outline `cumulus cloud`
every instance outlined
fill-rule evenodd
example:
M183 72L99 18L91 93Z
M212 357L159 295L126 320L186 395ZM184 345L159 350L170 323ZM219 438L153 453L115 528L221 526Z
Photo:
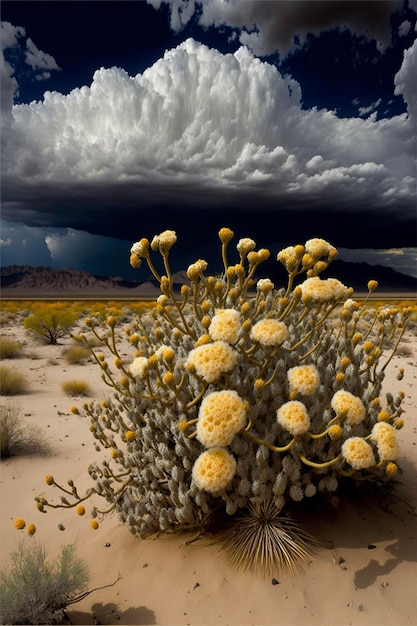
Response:
M408 112L415 120L417 112L417 82L415 78L417 75L417 39L410 48L404 52L404 58L402 66L394 78L395 88L394 95L402 95L407 105Z
M225 25L238 30L240 42L249 46L256 55L266 55L279 51L282 56L287 55L295 46L303 43L309 33L317 35L326 30L341 27L348 28L357 35L376 39L382 49L390 43L390 16L404 5L402 0L363 0L356 2L341 0L296 0L282 0L278 1L262 0L179 0L146 0L155 8L159 8L162 2L170 6L171 28L176 31L181 30L191 19L194 15L198 15L199 22L203 27Z
M3 153L3 218L36 226L68 227L132 240L145 229L174 228L182 222L197 229L212 215L215 233L227 209L232 224L249 224L249 232L271 230L267 222L274 217L274 227L288 232L296 226L298 238L315 234L337 239L336 244L366 246L366 239L372 236L384 247L414 244L415 204L415 111L413 107L415 51L407 51L403 66L396 78L396 90L407 101L408 113L391 119L340 119L333 111L301 108L301 86L289 77L282 77L275 66L258 60L246 47L225 55L189 39L134 78L118 68L96 70L92 84L65 94L45 92L44 101L13 107L13 122L8 130Z

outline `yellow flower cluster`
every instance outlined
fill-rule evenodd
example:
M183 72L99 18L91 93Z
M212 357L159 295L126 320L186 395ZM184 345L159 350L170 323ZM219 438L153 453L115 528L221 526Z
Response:
M215 341L224 341L233 345L237 343L241 326L241 321L239 312L234 309L218 309L212 319L208 331L211 338Z
M192 477L198 487L202 490L207 491L215 495L224 490L233 478L236 470L236 463L235 458L224 448L219 447L215 448L211 448L200 455L195 462L192 471Z
M318 238L314 238L309 240L305 244L305 249L306 253L312 257L314 261L323 257L329 257L331 260L337 256L337 250L330 244L326 240Z
M320 379L318 369L313 365L306 366L296 366L288 370L287 374L291 395L297 394L299 393L308 396L312 395L318 388L320 384Z
M372 448L362 437L351 437L344 442L341 449L341 453L346 460L355 470L366 469L375 465L375 460Z
M338 280L333 278L323 280L316 276L314 277L308 278L301 284L302 298L303 302L307 302L311 301L318 302L328 302L348 297L350 290Z
M251 329L250 336L252 340L266 346L279 346L287 340L289 336L288 328L285 324L275 319L266 318L256 323Z
M280 407L277 412L277 421L283 428L295 436L307 432L310 426L310 418L304 404L298 401L289 401Z
M236 434L244 427L246 420L247 403L242 400L235 390L223 390L219 392L213 392L206 396L200 406L198 420L196 427L197 439L207 448L226 446L230 444Z
M130 372L135 379L138 379L143 377L146 371L148 364L148 358L141 356L140 357L136 357L129 367Z
M334 395L331 401L331 406L336 413L338 417L346 419L346 423L350 425L355 425L361 423L365 417L366 411L361 399L344 390L339 390Z
M371 434L371 438L375 443L377 447L379 457L381 461L393 461L397 459L399 452L399 448L396 435L396 429L391 425L385 422L378 422L373 427Z
M225 341L217 341L212 343L199 346L191 351L188 356L186 363L188 369L194 368L197 374L203 378L206 382L211 383L217 381L222 374L230 372L235 366L237 362L237 357L235 352Z
M153 251L159 250L162 254L166 254L170 249L177 241L177 237L175 231L169 230L165 230L160 234L155 236L151 243L151 247Z

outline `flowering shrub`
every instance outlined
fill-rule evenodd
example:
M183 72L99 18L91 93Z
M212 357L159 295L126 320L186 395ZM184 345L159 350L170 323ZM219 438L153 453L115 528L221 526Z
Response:
M407 310L372 310L351 299L353 291L335 279L321 279L319 275L337 255L337 250L323 239L312 239L305 244L283 249L276 258L288 270L288 286L277 290L269 278L255 282L254 275L260 263L270 257L268 249L255 250L255 242L247 237L237 242L238 263L229 264L228 247L234 232L224 227L219 232L224 270L221 278L206 274L208 263L200 259L188 267L189 284L183 284L180 294L174 292L168 254L177 240L174 231L165 231L152 240L142 239L131 247L131 265L139 268L144 258L162 289L155 308L125 329L133 352L128 360L121 357L123 340L117 333L115 317L86 319L86 327L113 353L113 365L80 335L80 341L90 350L113 394L99 403L85 403L83 409L98 447L108 450L108 458L87 468L94 484L85 495L79 495L71 480L64 488L49 474L45 482L58 487L66 494L58 505L41 496L36 498L40 511L48 507L77 507L92 496L102 496L106 506L93 506L93 528L98 528L98 520L114 509L131 532L144 538L161 531L204 530L210 523L212 512L222 510L227 516L264 507L276 517L291 502L336 489L341 476L386 481L396 474L398 450L395 431L403 425L402 395L381 397L381 387L389 357L380 365L383 344L390 338L395 350L404 332ZM152 259L152 251L161 254L164 274L159 273ZM376 281L369 281L369 292L376 288ZM296 284L302 274L307 274L303 282Z

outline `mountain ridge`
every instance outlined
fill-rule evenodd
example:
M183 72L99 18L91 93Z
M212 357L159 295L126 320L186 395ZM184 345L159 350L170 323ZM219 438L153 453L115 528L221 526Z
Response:
M71 268L57 270L50 267L41 266L35 267L28 265L12 265L0 268L1 286L3 297L25 295L34 297L85 294L109 296L156 296L160 294L159 286L155 280L148 278L142 281L133 281L118 277L97 276L83 270L75 270ZM372 279L379 281L379 291L396 293L405 292L417 293L417 278L396 271L391 268L378 265L372 266L364 262L358 263L349 263L336 259L320 276L324 278L333 277L360 292L367 292L367 282ZM270 262L261 265L256 275L259 278L269 276L277 287L286 285L286 272L280 264ZM174 286L180 287L187 279L185 270L173 274Z

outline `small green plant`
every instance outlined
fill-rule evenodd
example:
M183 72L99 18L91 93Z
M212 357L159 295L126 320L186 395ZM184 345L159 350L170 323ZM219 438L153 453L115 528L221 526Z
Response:
M14 369L7 366L0 366L0 395L7 396L16 395L21 394L26 392L28 388L28 384L27 380L23 374Z
M9 337L5 336L0 338L0 359L10 359L20 357L22 348L21 343Z
M24 321L24 327L29 333L47 343L55 346L59 339L68 335L78 316L77 312L69 307L66 303L40 303Z
M86 381L80 380L70 380L62 383L61 387L64 393L72 397L77 396L85 396L89 394L91 390L89 385Z
M87 594L86 589L89 579L88 569L85 563L76 557L74 544L64 546L55 561L50 562L47 558L47 552L41 544L33 543L29 546L22 540L18 548L12 555L12 564L9 571L1 572L0 594L1 598L0 618L1 624L61 624L68 606L77 602Z
M63 355L65 359L68 364L80 364L87 360L91 358L90 351L86 348L79 345L75 345L68 348L63 351Z
M21 417L20 412L17 406L8 406L0 405L0 450L2 459L20 455L45 454L49 453L49 447L45 440L41 431L36 425L25 423L25 420Z

